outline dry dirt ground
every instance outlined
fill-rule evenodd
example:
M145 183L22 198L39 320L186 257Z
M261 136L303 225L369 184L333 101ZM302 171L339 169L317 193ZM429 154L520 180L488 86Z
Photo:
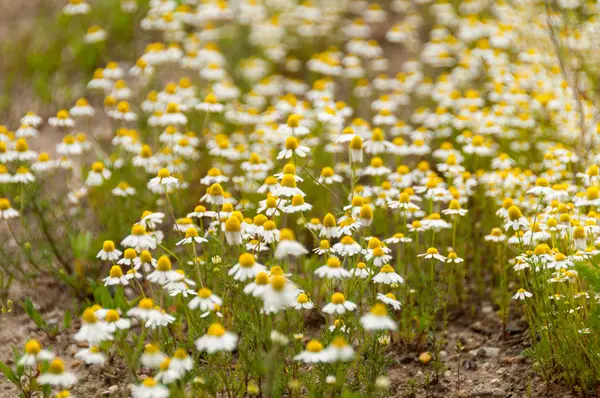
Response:
M544 383L533 371L533 364L520 354L528 345L527 332L521 320L512 320L509 338L503 338L499 321L492 306L485 302L474 302L475 311L463 314L451 320L446 338L447 343L441 356L446 368L439 380L434 380L431 365L423 365L417 360L418 352L407 350L400 346L391 346L389 353L394 363L390 371L391 386L390 391L393 397L566 397L576 396L563 386ZM76 321L71 330L52 338L44 335L26 315L19 304L25 297L30 297L45 319L50 322L62 320L64 311L73 306L71 295L52 280L41 280L12 287L11 298L15 303L14 311L0 321L0 360L11 363L13 347L21 348L28 338L37 338L47 347L51 347L57 354L67 358L79 376L79 383L74 392L79 398L114 397L128 397L127 388L120 379L118 364L108 371L86 366L72 358L78 347L69 336L79 326ZM49 15L60 8L64 2L55 0L33 0L7 1L0 2L0 43L11 40L30 29L41 11ZM47 115L47 110L42 109L24 83L21 90L0 123L5 123L32 109ZM16 390L0 375L0 398L17 398ZM457 341L465 348L459 356L456 351ZM43 138L55 142L60 138L56 136ZM3 74L0 69L0 83Z

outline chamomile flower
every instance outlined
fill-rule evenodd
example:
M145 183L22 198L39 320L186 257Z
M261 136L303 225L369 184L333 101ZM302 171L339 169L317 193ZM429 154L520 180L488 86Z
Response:
M212 323L209 327L205 335L196 340L195 344L197 349L200 351L205 351L210 354L221 351L233 351L237 345L238 337L233 333L226 331L224 327L219 323Z
M376 303L371 309L368 314L364 315L360 318L360 322L362 326L365 330L371 331L392 330L396 330L397 324L389 317L386 309L384 305L380 303Z
M118 260L122 253L122 252L116 249L114 242L110 240L106 240L103 244L103 248L98 252L96 258L103 260L114 261Z
M395 284L400 284L404 283L404 279L398 274L394 270L389 264L382 266L379 272L372 280L375 283L379 283L388 285Z
M63 110L58 111L55 117L53 117L49 118L49 124L54 127L73 127L75 123L73 119L69 117L69 113L68 111L63 109Z
M198 309L202 312L207 312L213 310L215 305L222 306L222 299L216 295L212 293L211 289L205 288L201 288L196 296L188 303L188 307L193 310Z
M41 344L35 339L32 339L27 341L24 347L24 352L23 356L19 359L18 364L20 366L27 366L32 367L37 365L38 363L51 360L56 356L50 351L42 348Z
M364 262L358 262L355 268L353 268L349 271L352 276L362 279L366 279L371 276L372 272L367 266Z
M166 398L169 396L169 392L168 388L163 385L159 384L155 379L150 377L143 380L141 384L137 385L132 385L131 390L132 398Z
M525 231L529 229L529 223L527 219L523 216L520 210L517 206L512 206L508 208L507 220L504 227L508 231L511 229L515 231L523 230Z
M157 176L153 178L149 181L147 185L148 189L157 194L169 193L180 185L180 180L172 176L168 169L164 168L158 171Z
M457 216L464 216L469 211L465 209L462 209L460 204L457 200L453 199L454 200L451 200L448 208L444 210L442 210L442 214L446 215Z
M113 265L109 272L109 276L103 279L105 286L124 285L128 285L128 277L124 276L121 268L119 265Z
M306 363L328 363L332 361L333 357L330 352L325 350L322 343L317 340L312 340L306 345L306 349L294 357L294 360L299 361Z
M284 258L288 256L297 257L308 253L308 250L299 242L295 238L294 234L292 230L287 228L285 228L280 231L280 240L276 247L274 255L278 259Z
M101 185L104 181L109 179L112 175L111 171L106 168L102 162L95 162L92 167L86 179L86 186L93 187Z
M498 243L499 242L504 242L506 239L506 237L500 228L493 228L489 235L487 235L483 238L487 241Z
M82 315L82 324L78 332L72 337L78 341L85 341L91 344L98 344L104 341L111 341L113 337L109 329L104 321L99 320L92 308L87 308Z
M255 280L244 287L243 292L248 295L252 295L254 297L262 297L263 293L270 282L269 276L266 272L262 271L256 275Z
M323 307L322 312L329 314L342 314L348 311L354 311L357 307L357 305L349 301L347 301L342 293L336 292L331 296L331 302Z
M297 138L293 136L291 136L286 139L284 147L278 154L277 159L290 159L294 155L302 158L306 157L310 150L308 147L300 145L300 144Z
M143 352L140 359L141 364L146 367L155 369L158 368L167 356L163 353L157 345L153 344L146 344Z
M343 279L347 278L351 276L350 272L342 267L340 260L336 257L330 257L325 265L320 267L315 270L315 275L321 278L332 279Z
M297 296L295 302L291 304L291 308L292 307L297 310L309 310L313 308L314 308L314 303L310 301L310 300L307 294L303 292L299 292Z
M520 288L515 294L512 298L514 299L512 300L524 300L533 296L533 294L529 292L522 288Z
M121 245L125 247L131 247L140 252L144 250L156 249L157 242L156 238L147 232L145 226L140 224L135 224L131 230L131 234L121 241Z
M198 229L194 228L196 227L192 227L185 230L185 238L176 243L177 246L187 244L191 244L195 243L200 244L208 242L208 240L204 238L199 236Z
M86 364L91 365L93 364L104 365L107 359L105 354L101 352L100 348L97 346L90 346L92 347L82 349L75 353L74 357L83 360Z
M46 372L40 375L37 379L37 383L44 385L48 384L57 387L65 387L67 388L73 385L78 380L74 373L66 370L64 363L60 358L55 358L50 364Z
M157 260L156 269L151 273L147 277L148 281L162 285L165 285L171 282L178 280L179 276L176 271L173 270L171 262L168 256L164 255Z
M360 245L350 236L346 235L337 243L332 246L332 251L343 257L348 256L353 256L357 254L361 253L362 249Z
M332 341L329 346L325 349L329 355L332 362L342 361L343 362L351 361L354 357L354 349L351 347L343 336L336 336Z
M292 282L288 281L284 275L280 274L271 274L269 283L266 287L261 297L263 300L263 309L265 313L276 313L292 305L296 302L298 288Z
M248 253L244 253L239 256L238 262L229 270L228 275L233 276L234 280L243 282L243 281L254 278L256 277L258 273L266 270L265 266L261 264L256 262L255 258L252 254Z
M422 257L426 259L436 260L441 262L445 262L446 258L440 254L439 255L439 251L435 248L431 247L429 248L428 248L426 252L417 255L418 257Z
M106 323L108 332L114 333L117 330L128 330L131 326L131 320L121 317L117 311L113 309L108 309L105 313L103 318Z
M398 311L401 310L401 305L400 301L398 301L393 293L381 294L383 293L378 293L376 298L385 304L390 305L393 309Z

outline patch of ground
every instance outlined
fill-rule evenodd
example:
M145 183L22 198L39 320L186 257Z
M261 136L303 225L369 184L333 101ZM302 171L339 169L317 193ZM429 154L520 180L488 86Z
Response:
M522 320L516 319L509 324L507 339L503 338L502 327L496 314L490 304L483 302L474 316L465 313L450 322L445 338L447 342L441 354L441 359L445 367L439 380L434 380L432 364L422 365L417 358L420 352L397 345L390 347L388 354L393 356L393 364L389 372L391 385L390 394L394 397L439 397L486 398L522 397L567 398L576 396L563 385L545 383L534 373L532 363L522 355L522 351L529 346L526 326ZM24 312L19 303L29 296L46 321L61 323L65 309L71 309L73 304L70 292L65 290L50 279L39 282L35 288L16 286L11 295L16 307L0 324L0 360L11 364L13 347L21 349L28 338L37 338L44 347L49 347L67 361L76 372L79 380L74 391L78 397L128 397L128 388L122 377L123 370L118 363L103 369L86 365L72 357L79 348L71 337L80 325L77 319L69 330L52 339L40 331ZM16 389L4 379L0 377L0 398L12 398L16 396ZM463 348L459 356L456 348L459 341Z

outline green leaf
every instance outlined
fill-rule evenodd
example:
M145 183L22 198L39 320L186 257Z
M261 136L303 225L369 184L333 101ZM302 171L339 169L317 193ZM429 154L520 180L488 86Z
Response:
M68 310L66 310L64 314L63 321L63 326L64 330L69 329L70 325L71 325L72 319L71 312Z
M15 384L19 385L19 381L17 377L13 372L11 368L6 364L4 362L0 361L0 370L8 380Z
M30 299L31 298L26 298L24 302L23 303L23 307L25 311L28 315L34 322L39 328L45 328L46 324L39 312L34 308L33 304Z
M100 303L101 306L105 308L112 308L112 298L109 291L108 290L104 285L100 285L95 289L94 294L95 302Z

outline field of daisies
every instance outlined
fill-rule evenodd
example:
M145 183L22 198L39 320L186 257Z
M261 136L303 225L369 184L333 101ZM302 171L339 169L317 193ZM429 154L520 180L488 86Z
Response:
M16 313L25 313L46 338L25 337L8 362L0 362L1 378L12 385L11 398L86 398L101 396L82 389L81 368L119 375L120 392L109 396L141 398L188 397L373 397L394 395L400 387L387 372L398 355L412 356L433 384L460 359L461 343L450 349L460 357L448 363L447 330L464 313L477 319L482 301L491 302L501 338L508 338L512 320L525 322L523 359L542 381L567 388L577 396L596 396L600 383L600 158L599 55L600 5L590 0L124 0L68 0L57 16L63 32L56 47L27 65L34 73L54 64L85 76L85 90L49 91L45 109L19 109L21 119L0 125L0 329ZM34 303L49 280L72 298L59 322L47 320ZM69 355L55 340L62 335L78 349ZM137 43L113 58L115 47Z

